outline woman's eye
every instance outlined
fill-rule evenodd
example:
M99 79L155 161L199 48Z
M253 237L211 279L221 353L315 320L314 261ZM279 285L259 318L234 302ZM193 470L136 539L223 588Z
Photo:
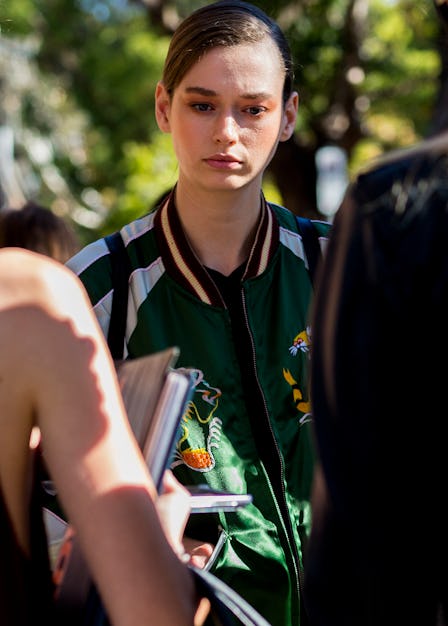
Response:
M249 114L255 116L259 115L266 110L263 107L259 106L251 106L253 107L248 107L246 110Z
M194 109L201 112L206 111L208 111L212 109L211 105L210 105L207 103L195 103L191 105L193 109Z

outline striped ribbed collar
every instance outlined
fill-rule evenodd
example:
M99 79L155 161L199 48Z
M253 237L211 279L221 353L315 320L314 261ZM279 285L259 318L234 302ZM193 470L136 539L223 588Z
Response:
M166 271L178 282L206 304L223 307L224 303L219 291L211 277L199 260L189 244L181 225L175 204L174 188L169 197L157 211L154 224L158 244ZM262 213L255 240L246 265L243 280L257 276L265 270L279 242L279 227L275 214L262 194L261 199Z

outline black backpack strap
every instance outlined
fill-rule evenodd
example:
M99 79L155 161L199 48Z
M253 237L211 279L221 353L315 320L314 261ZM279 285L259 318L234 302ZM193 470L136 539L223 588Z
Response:
M311 219L296 215L296 218L299 232L302 238L303 243L308 264L308 269L311 281L314 287L317 266L321 256L321 250L319 242L318 232L314 226Z
M109 249L112 269L113 299L107 340L113 359L123 359L127 314L128 296L128 285L131 268L128 255L121 235L119 230L105 237L106 243Z
M247 626L271 626L268 622L245 600L237 593L225 583L209 572L191 565L189 567L194 576L196 588L199 596L208 598L211 605L211 612L206 621L204 626L234 626L238 625Z

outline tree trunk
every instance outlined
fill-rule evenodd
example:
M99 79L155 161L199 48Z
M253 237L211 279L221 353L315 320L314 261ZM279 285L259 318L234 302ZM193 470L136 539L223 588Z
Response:
M317 210L316 187L317 175L315 161L315 150L307 146L299 144L296 137L292 137L289 141L280 143L276 153L268 169L274 180L282 197L283 204L295 213L305 217L320 218L324 217Z

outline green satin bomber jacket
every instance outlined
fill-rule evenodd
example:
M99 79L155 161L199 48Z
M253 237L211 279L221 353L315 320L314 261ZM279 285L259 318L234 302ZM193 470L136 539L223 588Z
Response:
M178 479L185 485L207 483L214 488L253 495L253 503L235 512L191 515L188 535L211 540L216 544L209 570L230 585L274 626L299 626L303 567L302 553L311 525L310 494L315 454L313 441L307 377L311 336L309 313L312 288L294 214L261 198L262 214L256 238L242 278L239 299L232 318L211 276L199 262L183 233L172 194L169 200L147 215L123 227L121 232L133 270L129 282L129 300L126 337L127 357L134 358L175 345L180 348L179 367L194 368L196 378L194 394L183 419L172 467ZM67 264L84 282L103 332L107 336L112 300L111 268L108 249L103 238L82 248ZM320 243L324 246L330 226L327 222L315 221Z

